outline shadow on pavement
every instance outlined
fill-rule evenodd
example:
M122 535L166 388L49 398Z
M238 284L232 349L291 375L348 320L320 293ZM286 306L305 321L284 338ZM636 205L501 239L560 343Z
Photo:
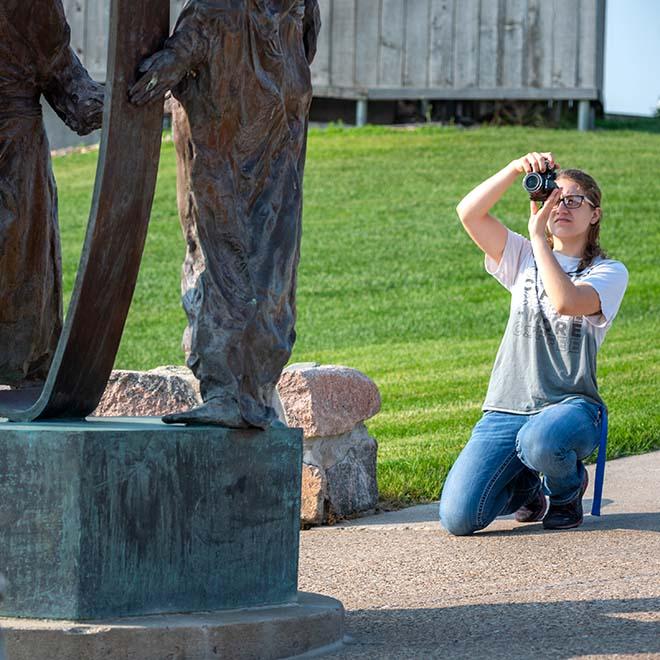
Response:
M347 613L347 625L350 642L342 650L329 656L335 658L438 658L442 657L489 658L573 658L586 655L597 656L644 654L660 654L660 598L601 600L468 605L434 609L380 610L360 610Z
M479 535L508 536L542 533L554 533L578 531L593 531L600 532L608 530L627 530L660 532L660 512L648 512L646 513L629 513L605 514L599 517L586 515L583 524L575 530L544 530L541 523L519 525L511 529L491 529L487 528L478 532Z
M583 505L586 513L583 525L579 529L583 531L599 531L617 529L660 532L660 512L628 513L608 513L607 506L614 504L612 500L604 499L602 505L603 516L590 516L591 500L585 499ZM429 523L438 525L438 530L442 529L439 519L438 511L439 503L435 502L430 504L422 505L399 511L379 514L340 523L337 527L376 527L390 525L399 525ZM517 525L513 528L505 530L489 527L481 531L477 534L510 535L529 534L545 532L540 524ZM513 520L513 515L499 517L497 521L508 520Z

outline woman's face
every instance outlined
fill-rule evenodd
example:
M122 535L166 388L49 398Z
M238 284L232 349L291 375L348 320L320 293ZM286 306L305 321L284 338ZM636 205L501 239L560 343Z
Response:
M551 212L548 224L550 232L559 239L575 239L587 235L591 225L599 221L601 214L601 209L592 207L593 201L586 196L578 184L566 178L559 177L556 182L560 189L562 198L568 198L575 195L585 196L579 208L569 208L562 202L555 206Z

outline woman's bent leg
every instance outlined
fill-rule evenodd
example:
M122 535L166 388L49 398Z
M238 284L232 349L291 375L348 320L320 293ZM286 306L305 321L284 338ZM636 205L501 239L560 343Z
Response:
M576 398L550 407L533 416L528 423L519 432L517 442L518 457L529 468L543 473L545 486L552 504L564 504L576 499L580 493L584 476L584 468L581 461L593 452L599 441L601 422L600 409L598 405Z
M440 501L440 515L443 526L453 535L467 535L485 527L499 515L511 513L527 502L539 487L539 477L523 465L516 453L516 438L522 426L530 420L527 416L487 411L473 429L472 435L448 474Z

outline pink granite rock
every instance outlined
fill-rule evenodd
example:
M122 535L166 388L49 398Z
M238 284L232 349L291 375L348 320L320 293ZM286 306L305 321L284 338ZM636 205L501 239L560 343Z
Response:
M290 366L285 369L278 383L278 391L289 427L301 427L306 438L338 435L349 432L359 423L374 416L380 409L381 401L379 392L374 382L358 370L349 367L329 365L319 366L311 363Z
M116 370L112 373L101 401L93 416L154 416L159 417L165 414L189 409L201 403L198 382L190 371L184 367L165 366L146 372Z
M336 436L304 439L303 462L305 466L318 468L325 483L323 522L331 522L372 512L378 504L378 491L376 467L378 446L376 440L370 436L364 424L359 422L350 432Z
M302 469L301 517L301 523L306 526L317 525L323 524L325 516L325 502L327 494L327 485L324 473L318 466L303 464Z

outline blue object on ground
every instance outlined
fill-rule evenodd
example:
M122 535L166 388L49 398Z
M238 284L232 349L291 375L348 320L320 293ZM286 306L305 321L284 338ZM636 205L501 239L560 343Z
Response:
M606 457L608 429L608 418L606 406L601 406L602 421L596 469L595 473L594 492L593 500L592 504L591 515L597 516L601 516L601 507Z

